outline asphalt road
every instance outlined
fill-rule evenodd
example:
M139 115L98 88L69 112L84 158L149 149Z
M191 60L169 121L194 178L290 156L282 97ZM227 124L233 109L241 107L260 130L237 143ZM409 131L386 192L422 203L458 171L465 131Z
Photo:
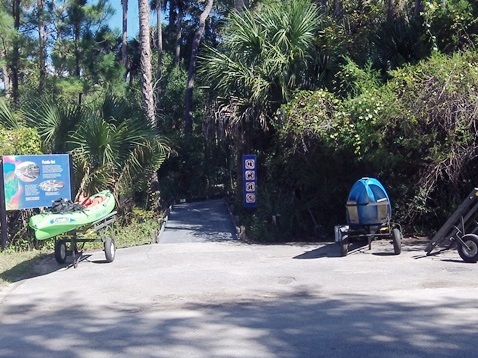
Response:
M171 215L163 235L168 242L118 250L114 262L105 264L103 252L92 252L75 268L58 265L51 256L37 266L38 276L2 287L0 293L0 357L228 357L292 358L297 357L476 357L478 353L475 342L478 337L478 265L463 263L455 250L450 250L431 256L424 256L424 241L405 239L402 255L394 256L392 244L385 240L374 242L370 251L366 247L358 248L346 257L339 257L339 247L332 243L273 245L249 245L236 240L232 231L227 239L228 226L202 224L196 221L187 228L187 217L208 213L212 218L227 217L226 207L215 202L213 206L187 205L180 207L186 215ZM168 232L175 232L177 243L171 242ZM221 239L214 241L216 229ZM190 243L184 236L194 239Z

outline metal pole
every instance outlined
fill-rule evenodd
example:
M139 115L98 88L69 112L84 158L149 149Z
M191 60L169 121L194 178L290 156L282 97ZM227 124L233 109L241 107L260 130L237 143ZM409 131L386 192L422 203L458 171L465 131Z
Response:
M7 231L6 208L5 202L4 183L4 182L3 159L3 157L0 161L0 213L1 235L1 247L3 251L6 247L8 235Z

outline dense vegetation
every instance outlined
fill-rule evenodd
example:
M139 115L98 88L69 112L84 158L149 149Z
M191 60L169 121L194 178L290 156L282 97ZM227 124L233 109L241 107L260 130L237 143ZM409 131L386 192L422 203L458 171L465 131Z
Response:
M0 1L0 138L0 154L73 153L77 192L91 193L108 187L115 193L120 211L127 217L134 207L157 211L182 197L189 200L228 195L251 239L262 241L304 240L330 238L334 224L344 223L344 201L353 182L362 176L376 176L388 189L394 208L394 219L412 231L435 231L454 207L476 185L474 174L477 168L478 52L478 4L472 0L266 0L246 1L140 0L140 33L128 40L127 26L118 34L106 25L112 9L108 0L39 0L35 2L4 0ZM253 210L242 209L240 157L254 152L259 158L258 207ZM9 213L10 234L21 232L25 241L34 243L23 227L30 212ZM150 14L157 14L155 27L148 24ZM123 0L124 14L129 2Z

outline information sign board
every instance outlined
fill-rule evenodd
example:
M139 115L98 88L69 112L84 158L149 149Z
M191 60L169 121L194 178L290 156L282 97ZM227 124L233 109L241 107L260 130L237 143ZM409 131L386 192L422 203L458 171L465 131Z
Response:
M51 206L53 201L60 198L71 199L70 155L66 154L50 154L48 155L14 155L2 157L3 179L3 185L5 205L6 210L14 210L45 207Z

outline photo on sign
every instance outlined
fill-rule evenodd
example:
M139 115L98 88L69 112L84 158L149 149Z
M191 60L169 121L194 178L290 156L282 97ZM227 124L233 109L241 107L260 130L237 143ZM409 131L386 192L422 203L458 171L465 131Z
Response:
M63 181L55 180L46 180L48 181L44 181L39 184L40 189L46 192L58 191L64 187L64 183Z
M35 163L30 161L26 161L16 165L15 170L15 175L23 182L32 182L36 180L40 175L40 167Z

